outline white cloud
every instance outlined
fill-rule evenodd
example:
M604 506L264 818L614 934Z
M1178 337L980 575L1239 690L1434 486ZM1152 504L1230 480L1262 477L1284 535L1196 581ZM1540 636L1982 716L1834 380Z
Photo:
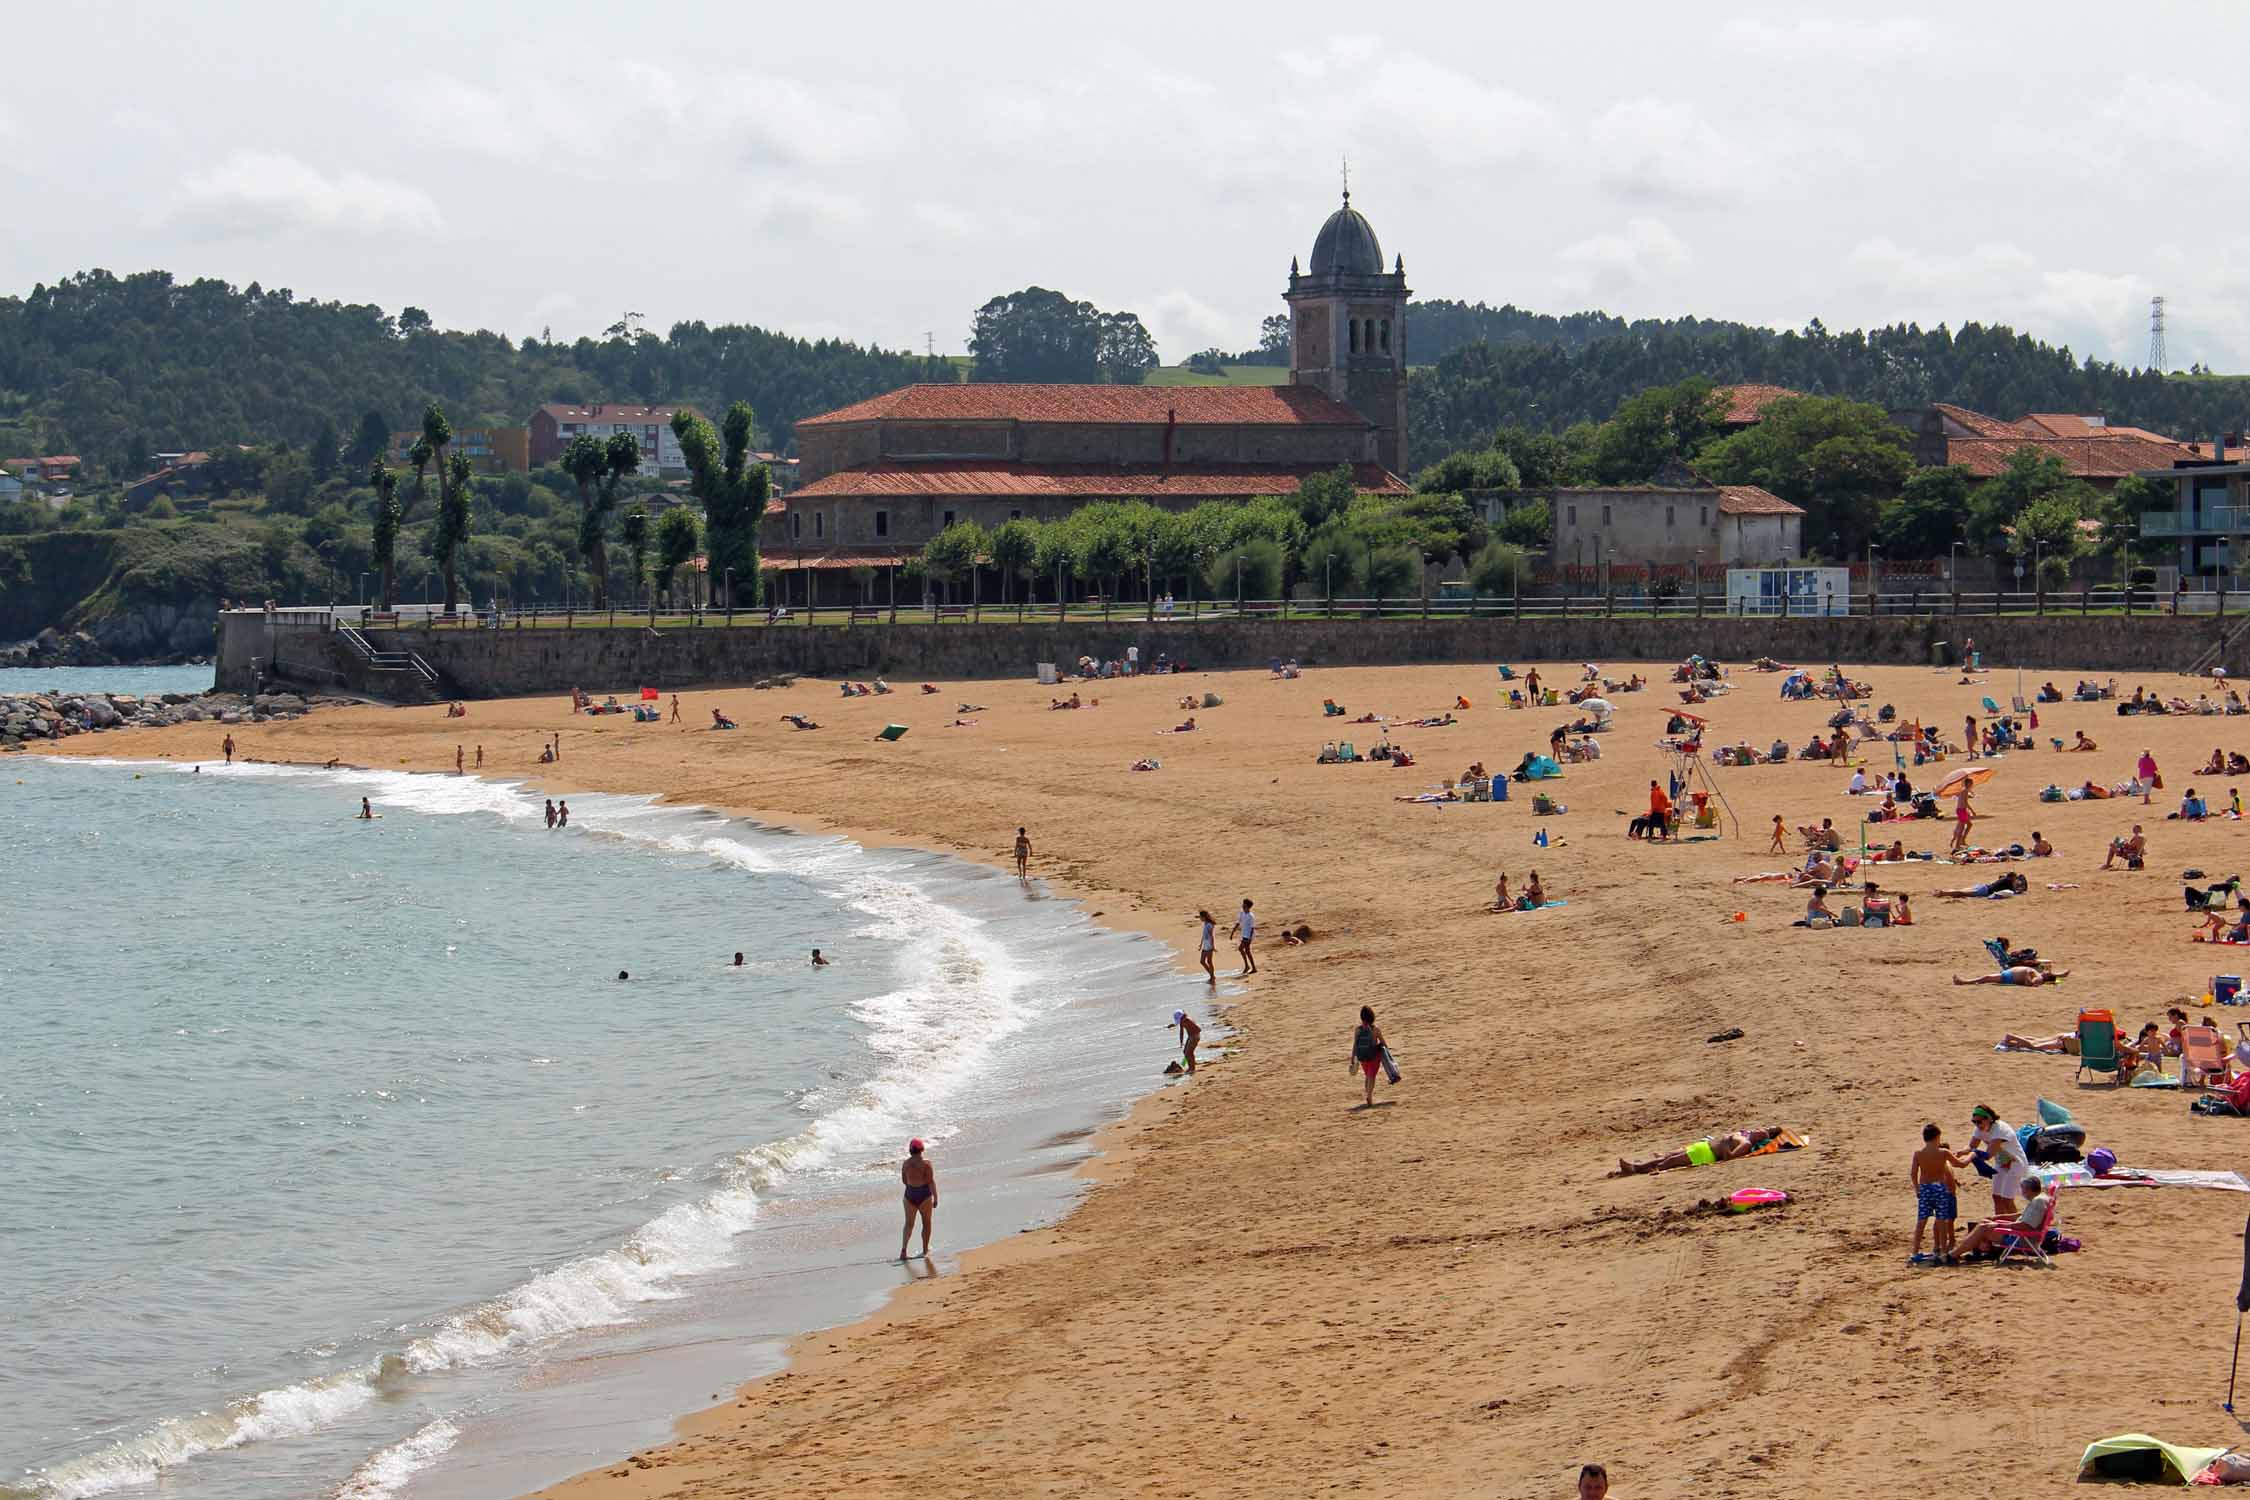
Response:
M1284 52L1280 64L1289 77L1281 112L1282 138L1297 152L1310 141L1348 148L1361 140L1407 147L1459 166L1514 161L1550 149L1559 137L1558 119L1548 107L1508 88L1491 85L1436 60L1372 38L1338 38L1321 49Z
M2178 74L2158 81L2137 72L2128 76L2116 94L2096 112L2102 138L2112 143L2125 136L2138 143L2159 143L2170 153L2185 147L2208 152L2232 153L2243 136L2245 120L2242 108Z
M1138 312L1166 361L1175 364L1206 348L1217 347L1232 353L1255 341L1255 329L1247 337L1240 319L1201 299L1184 288L1174 287L1135 302L1126 298L1115 304Z
M185 175L170 216L219 234L295 231L315 233L389 231L429 234L442 229L442 216L430 196L413 185L379 178L354 170L331 175L287 154L262 151L236 151L214 167Z
M632 58L570 67L555 77L519 76L493 87L445 74L407 79L402 90L402 116L426 142L521 162L547 162L565 171L629 164L634 172L672 179L709 176L720 168L832 167L871 156L899 139L898 106L883 94L821 94L787 77L730 73L682 77L661 65Z
M1773 60L1804 62L1827 59L1862 62L1887 60L1927 53L1937 40L1934 28L1921 18L1848 19L1803 16L1785 22L1756 18L1737 18L1729 21L1717 34L1721 48Z
M1690 257L1686 246L1663 222L1648 218L1634 218L1621 231L1596 234L1564 248L1558 255L1562 264L1556 280L1564 291L1581 296L1599 297L1630 291L1655 279L1671 275L1686 265Z
M2003 241L1981 244L1956 253L1930 252L1880 238L1861 243L1845 258L1845 271L1878 296L1901 320L2004 323L2075 350L2138 364L2145 353L2146 302L2153 288L2140 276L2067 267L2049 268L2023 248Z
M1731 199L1743 194L1763 169L1753 154L1730 141L1706 123L1693 105L1643 97L1614 104L1589 126L1588 143L1596 177L1605 187L1631 198L1688 202Z

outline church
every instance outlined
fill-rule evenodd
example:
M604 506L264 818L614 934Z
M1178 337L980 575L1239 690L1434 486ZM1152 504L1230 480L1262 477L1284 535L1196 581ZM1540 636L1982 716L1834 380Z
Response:
M1406 287L1402 256L1386 271L1379 239L1348 193L1318 231L1306 270L1293 257L1285 296L1291 319L1291 368L1286 385L1187 387L1037 384L925 384L910 386L798 422L800 484L769 504L761 526L761 567L783 573L811 572L816 578L780 580L777 598L843 598L850 569L901 564L946 526L967 519L989 529L1014 518L1051 519L1098 500L1145 499L1170 509L1293 493L1307 475L1347 465L1364 493L1406 494Z

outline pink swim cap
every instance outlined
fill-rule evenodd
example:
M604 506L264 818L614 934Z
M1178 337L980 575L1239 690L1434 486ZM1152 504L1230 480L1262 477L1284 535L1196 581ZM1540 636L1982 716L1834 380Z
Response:
M925 1149L925 1143L919 1138L910 1139L908 1147L910 1154L919 1154Z

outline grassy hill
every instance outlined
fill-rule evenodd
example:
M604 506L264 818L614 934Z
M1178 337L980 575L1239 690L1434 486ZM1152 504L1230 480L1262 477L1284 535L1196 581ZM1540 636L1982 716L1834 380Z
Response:
M1183 366L1159 367L1148 374L1143 384L1151 386L1178 387L1185 386L1237 386L1278 385L1288 383L1289 371L1284 367L1253 365L1224 365L1222 375L1209 375L1189 370Z

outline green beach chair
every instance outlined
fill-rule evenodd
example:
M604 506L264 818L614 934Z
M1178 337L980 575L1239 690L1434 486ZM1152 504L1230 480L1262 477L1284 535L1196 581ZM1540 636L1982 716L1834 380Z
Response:
M1360 760L1361 758L1352 742L1342 742L1338 747L1337 761L1342 762L1355 762Z
M2110 1074L2113 1083L2120 1080L2120 1064L2117 1052L2115 1022L2111 1019L2080 1015L2077 1029L2080 1046L2080 1062L2073 1079L2081 1078L2089 1071Z
M1986 696L1981 700L1985 713L1989 716L1999 716L2003 713L1995 699L1990 696Z
M896 741L905 735L908 731L908 726L892 723L886 725L884 729L879 732L877 739L885 741Z

